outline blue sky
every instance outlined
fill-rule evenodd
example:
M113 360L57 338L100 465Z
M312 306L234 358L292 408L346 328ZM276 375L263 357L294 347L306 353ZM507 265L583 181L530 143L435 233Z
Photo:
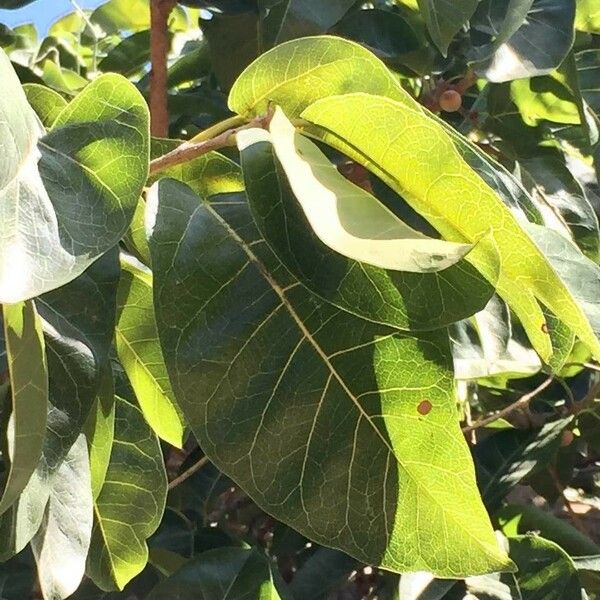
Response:
M73 6L69 0L37 0L31 4L18 10L4 10L0 9L0 22L10 26L31 22L35 23L39 32L44 34L48 28L57 18L73 11ZM78 0L77 3L81 8L95 8L106 0Z

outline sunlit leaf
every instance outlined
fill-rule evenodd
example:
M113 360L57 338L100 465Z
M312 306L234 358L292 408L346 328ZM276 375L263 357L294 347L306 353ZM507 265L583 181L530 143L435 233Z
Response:
M53 130L42 138L43 130L30 106L5 55L0 50L0 67L4 89L0 102L0 141L7 149L1 160L4 168L0 170L0 301L11 302L32 297L65 284L80 274L103 253L116 244L127 228L147 175L148 153L148 112L144 100L130 83L116 75L107 75L94 81L57 116Z
M152 290L152 275L138 266L124 255L121 260L121 276L117 301L117 322L115 336L117 352L134 391L145 418L157 435L174 446L181 447L183 443L184 426L176 409L159 342L154 313Z
M534 347L544 360L548 361L551 354L541 303L545 305L587 345L593 353L600 356L600 321L594 298L600 295L592 291L600 282L594 275L596 267L572 245L559 246L550 229L534 226L517 219L502 202L494 189L471 169L440 125L425 114L389 99L361 94L351 94L320 100L304 111L303 117L324 129L323 139L334 146L352 146L362 157L362 161L394 188L448 240L473 243L490 230L500 253L501 271L496 290L515 312L523 324ZM561 268L567 261L587 275L585 287ZM473 264L487 277L489 264L473 255ZM376 134L381 125L385 123L385 133ZM364 115L359 121L355 117L356 113Z
M166 495L166 478L160 446L156 437L146 423L140 410L128 401L117 396L114 441L105 480L94 506L95 515L90 552L87 564L87 573L100 588L106 590L121 589L145 567L148 557L147 539L157 528L163 513Z

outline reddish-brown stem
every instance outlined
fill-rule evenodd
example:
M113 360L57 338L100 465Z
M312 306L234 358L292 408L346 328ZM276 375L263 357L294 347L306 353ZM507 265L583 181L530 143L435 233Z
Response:
M150 84L150 96L149 100L151 120L151 134L156 137L168 137L167 82L167 63L169 48L168 23L169 16L176 3L176 0L152 0L150 5L151 15L150 49L151 61Z
M211 151L218 150L231 144L233 136L240 130L254 127L265 128L267 127L271 117L271 112L256 118L244 125L223 131L214 137L198 142L185 142L170 152L151 161L149 172L150 176L154 175L159 172L174 166L190 161Z

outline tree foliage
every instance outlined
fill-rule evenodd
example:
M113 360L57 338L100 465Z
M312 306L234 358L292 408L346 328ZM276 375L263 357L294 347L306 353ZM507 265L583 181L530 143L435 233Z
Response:
M560 599L600 597L600 530L597 525L600 436L600 227L600 14L593 0L374 0L188 0L161 4L168 17L166 90L157 86L151 7L149 0L108 0L93 11L74 10L40 33L30 24L0 27L0 434L0 594L7 599L225 598ZM148 100L166 93L169 138L151 138ZM30 2L0 0L0 23L4 15Z

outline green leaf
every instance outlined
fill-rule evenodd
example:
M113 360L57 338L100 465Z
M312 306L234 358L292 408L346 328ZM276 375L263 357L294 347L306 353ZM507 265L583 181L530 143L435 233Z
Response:
M471 56L477 73L491 81L500 82L546 74L558 67L567 55L572 46L574 38L575 0L484 0L479 6L471 22L471 27L478 33L477 40L478 44L474 49ZM501 45L495 39L501 37Z
M600 8L598 5L596 0L577 0L576 5L576 13L575 26L578 30L596 34L600 31Z
M201 20L201 27L203 34L209 45L212 68L216 75L221 87L225 90L229 89L243 69L253 61L260 53L260 42L258 34L260 28L258 12L250 6L248 11L236 13L211 13L211 18Z
M521 175L525 185L537 203L546 225L559 232L566 233L590 259L597 261L600 254L600 243L598 218L582 187L568 169L560 153L540 150L532 157L520 159Z
M600 113L600 49L593 49L580 52L575 55L581 93L585 100L596 113ZM600 18L600 10L599 12L599 20Z
M572 419L567 418L548 423L538 430L527 430L507 429L491 434L475 446L473 452L475 460L480 491L487 506L497 506L512 488L536 468L548 464L559 445L562 432Z
M266 556L257 549L234 548L224 547L202 553L154 588L148 596L147 600L170 600L175 597L179 600L256 600L288 600L292 597L284 588L276 568Z
M270 102L280 105L290 119L298 117L305 108L317 100L331 95L344 93L348 90L369 92L373 94L399 96L400 101L406 94L397 94L398 84L392 75L374 55L356 43L327 36L289 41L263 54L242 73L230 91L228 103L231 110L247 117L263 114L267 111Z
M511 98L515 103L525 123L529 126L536 126L545 120L556 123L573 124L579 124L581 120L579 108L575 99L575 91L571 88L567 60L562 65L548 75L516 80L511 83Z
M468 451L458 425L447 336L444 329L415 338L357 318L320 302L287 273L258 236L245 203L227 199L204 204L185 186L168 178L157 183L149 206L150 244L155 281L154 296L159 335L175 396L203 450L214 464L237 482L263 509L315 541L342 550L363 561L396 571L424 569L450 576L511 568L505 556L500 552L479 499ZM454 540L451 547L444 543L448 536Z
M296 38L324 33L337 23L349 10L356 2L356 0L330 0L324 3L319 0L260 0L258 4L269 5L263 8L266 14L262 22L263 40L264 46L268 48Z
M375 198L340 175L313 143L296 133L282 114L273 118L272 139L262 130L239 131L238 143L242 149L242 162L251 208L259 229L284 264L313 292L342 309L374 321L405 329L418 330L435 329L470 315L483 308L493 292L493 288L465 261L435 274L402 273L382 268L416 270L428 260L429 242L438 247L432 256L448 265L460 258L470 246L456 245L447 251L444 242L429 239L406 226ZM384 232L384 236L393 231L398 232L398 238L407 235L414 238L384 240L381 245L372 239ZM345 244L347 240L359 242L353 248ZM487 251L483 241L477 251ZM285 163L281 166L275 152ZM284 168L290 175L290 187ZM390 246L399 246L389 254ZM325 244L338 251L333 253Z
M152 274L137 266L123 254L121 260L121 276L117 300L117 323L115 337L117 352L127 375L146 420L158 436L176 447L181 448L183 443L184 426L175 405L159 342L154 312L152 290Z
M93 503L91 487L90 467L85 436L80 435L53 477L49 499L40 528L31 541L32 549L37 566L40 585L44 598L57 599L66 598L76 591L84 575L86 560L90 543L93 519Z
M506 536L515 536L533 531L539 532L541 536L556 543L572 556L594 555L600 552L600 547L593 542L590 538L583 534L563 519L558 518L546 511L531 505L511 505L503 508L494 516Z
M108 0L95 9L90 17L92 23L99 26L107 35L125 31L136 32L150 29L150 0ZM173 31L185 31L189 25L187 16L183 7L177 6L171 11L169 19L169 28Z
M130 36L125 38L104 57L98 65L98 69L104 72L115 72L127 76L137 73L150 59L150 30L144 30L135 33Z
M145 205L145 199L140 198L138 202L129 228L125 235L123 240L128 251L147 267L151 266L150 254L146 238L144 221Z
M505 579L513 578L520 597L524 600L564 600L568 598L581 598L581 587L574 564L568 554L557 545L552 542L536 536L518 536L509 539L509 554L518 566L518 574L504 576Z
M358 565L356 560L341 552L327 548L321 547L316 550L296 572L290 584L290 591L294 598L309 598L313 600L326 600L344 577L348 576Z
M498 82L546 74L560 65L573 45L574 34L573 25L575 17L575 0L486 0L479 5L470 25L481 34L486 41L481 41L472 54L476 72L490 81ZM501 45L495 39L500 31Z
M67 102L60 94L49 88L38 84L29 83L23 86L24 91L28 102L39 118L43 126L47 129L51 128L62 110L67 106Z
M13 302L36 296L65 284L79 275L97 258L117 243L126 230L147 177L148 161L148 110L142 97L130 83L116 75L106 75L95 80L57 116L53 130L41 139L43 132L5 55L0 51L0 71L4 87L0 107L0 119L12 125L0 128L0 141L8 149L3 158L5 167L0 178L0 195L3 217L0 222L0 301Z
M19 496L36 468L42 452L46 422L48 395L48 376L44 342L41 323L33 301L3 306L2 310L5 340L12 398L12 409L7 433L6 448L3 448L3 456L9 469L4 481L0 504L0 514L4 513Z
M381 59L395 68L407 67L412 72L422 75L427 75L432 72L435 58L439 55L426 38L424 22L420 19L418 14L408 10L402 10L402 6L394 6L395 10L391 10L371 8L350 11L335 27L332 32L342 37L356 41L367 47Z
M115 325L116 297L119 276L118 249L114 248L89 267L83 274L69 284L42 296L35 301L43 321L48 360L50 408L44 446L44 468L51 471L57 468L82 430L101 386L109 356Z
M418 5L427 25L430 34L433 41L442 53L446 55L451 41L455 35L470 19L478 5L478 0L456 0L452 3L445 0L418 0Z
M100 384L96 398L85 423L84 430L87 439L91 476L91 484L93 500L96 500L103 486L108 468L113 444L114 434L115 412L114 384L110 364L107 364L103 370Z
M600 297L600 289L593 291L600 282L592 279L590 261L573 247L561 246L560 251L566 251L570 264L589 276L586 290L572 277L563 280L555 271L567 262L555 252L558 245L551 231L545 228L523 227L527 222L517 218L502 201L494 188L471 169L451 139L437 121L405 105L386 98L359 93L321 99L303 112L302 116L324 130L323 139L335 147L353 147L362 157L362 162L405 198L412 207L423 215L447 240L473 243L489 231L498 248L502 267L496 290L520 318L536 351L548 363L552 351L540 302L574 332L594 354L600 356L600 324L591 296ZM484 276L489 277L490 264L473 255L473 263ZM385 133L377 136L373 133L385 123ZM550 258L543 253L551 246L555 246Z
M114 440L105 482L94 506L95 514L91 545L87 563L87 573L98 587L104 590L121 589L146 566L148 556L147 538L158 528L164 509L167 489L167 483L160 446L156 437L147 425L140 410L128 401L117 396Z

